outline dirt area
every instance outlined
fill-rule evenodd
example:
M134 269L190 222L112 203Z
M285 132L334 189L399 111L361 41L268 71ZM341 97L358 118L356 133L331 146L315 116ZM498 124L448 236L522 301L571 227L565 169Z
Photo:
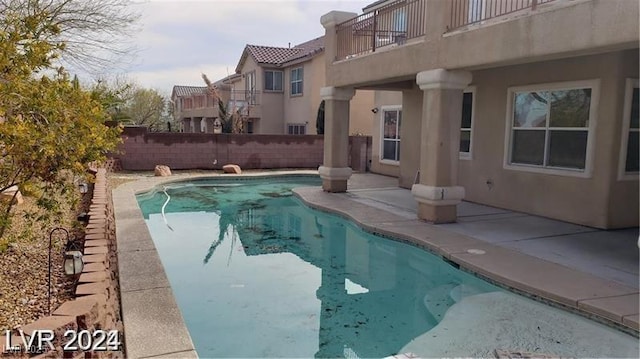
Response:
M62 227L68 230L71 236L82 239L84 233L76 220L78 210L68 207L64 208L65 217L51 223L40 223L28 217L44 213L44 209L38 207L34 198L26 197L24 203L14 207L11 227L0 243L0 331L17 328L48 314L48 276L49 234L53 228ZM51 252L51 313L65 301L71 298L75 284L75 278L66 276L63 270L63 253L67 238L62 232L58 231L53 236ZM91 195L86 194L79 208L88 208Z

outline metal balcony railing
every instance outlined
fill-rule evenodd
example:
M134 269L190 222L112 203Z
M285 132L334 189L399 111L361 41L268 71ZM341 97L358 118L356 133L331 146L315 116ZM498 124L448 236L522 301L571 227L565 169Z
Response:
M372 11L365 13L337 25L336 30L337 43L336 60L346 59L370 52L374 52L378 49L387 46L404 44L406 40L419 37L425 34L426 6L426 0L401 0L392 2Z
M448 30L453 30L464 26L481 22L490 19L513 13L527 9L535 10L537 6L557 0L451 0L451 18Z

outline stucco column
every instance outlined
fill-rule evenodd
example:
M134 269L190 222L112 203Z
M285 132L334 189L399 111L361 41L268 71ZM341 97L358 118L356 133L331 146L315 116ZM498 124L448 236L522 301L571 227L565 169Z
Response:
M423 91L421 138L420 155L420 178L419 183L412 186L412 193L418 204L418 217L429 222L438 223L448 223L457 221L456 206L464 197L465 192L463 187L457 185L457 175L459 152L460 126L461 122L463 91L472 80L471 73L464 71L449 71L442 69L436 69L418 73L416 82Z
M322 14L320 21L325 29L324 47L325 57L325 62L329 65L333 63L336 59L337 49L336 25L353 18L357 16L357 14L352 12L336 11L332 11L323 15Z
M323 165L319 167L319 173L323 183L323 190L329 192L345 192L347 189L347 180L352 175L352 170L348 165L349 133L349 103L355 92L352 88L323 87L320 91L320 98L325 101L324 146L324 154Z

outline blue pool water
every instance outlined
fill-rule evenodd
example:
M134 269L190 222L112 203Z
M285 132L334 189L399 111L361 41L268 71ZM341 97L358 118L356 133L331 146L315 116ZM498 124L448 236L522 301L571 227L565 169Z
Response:
M473 276L456 269L430 253L412 246L366 233L342 218L310 209L291 195L291 188L321 184L317 177L281 177L258 180L203 180L169 184L137 198L197 351L200 357L361 357L383 357L399 353L415 338L442 336L446 340L447 327L440 326L436 334L428 335L443 319L449 308L472 298L501 295L515 296ZM469 356L481 352L451 353Z

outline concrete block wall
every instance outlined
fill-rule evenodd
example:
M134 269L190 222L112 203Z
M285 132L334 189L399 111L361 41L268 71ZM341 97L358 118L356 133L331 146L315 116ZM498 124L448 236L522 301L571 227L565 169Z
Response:
M175 170L202 169L221 169L224 164L236 164L245 169L310 168L316 168L323 163L323 136L319 135L294 136L288 135L215 134L193 133L149 133L145 127L125 127L122 135L123 141L118 150L112 157L120 162L123 170L153 170L156 164L166 165ZM367 137L359 136L350 138L351 157L354 161L352 168L357 171L364 171L367 167L367 150L370 154L370 141L366 142Z
M89 212L90 218L85 231L84 254L83 258L85 265L79 277L74 299L64 303L49 315L20 328L25 334L32 335L35 330L52 330L54 334L54 342L55 350L48 350L30 358L116 358L123 357L124 349L121 345L119 350L103 351L64 351L63 346L70 339L64 336L65 331L72 330L77 332L85 330L92 334L99 330L108 331L118 330L118 340L123 341L123 330L120 312L119 301L117 260L116 253L115 224L110 193L107 182L105 169L97 169L95 177L94 190ZM30 357L25 353L16 353L11 355L3 355L3 357ZM20 344L19 333L12 335L14 344ZM0 343L6 343L6 337L0 337Z

